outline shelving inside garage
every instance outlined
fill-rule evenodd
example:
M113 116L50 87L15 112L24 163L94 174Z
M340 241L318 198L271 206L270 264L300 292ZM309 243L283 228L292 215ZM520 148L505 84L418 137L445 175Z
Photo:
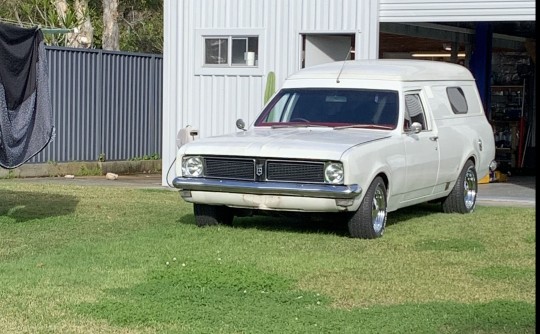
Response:
M490 105L490 119L493 129L496 147L496 159L499 164L499 170L505 172L522 168L526 145L526 138L528 134L529 114L527 98L530 93L528 89L527 80L532 74L531 59L524 53L500 53L494 55L493 60Z

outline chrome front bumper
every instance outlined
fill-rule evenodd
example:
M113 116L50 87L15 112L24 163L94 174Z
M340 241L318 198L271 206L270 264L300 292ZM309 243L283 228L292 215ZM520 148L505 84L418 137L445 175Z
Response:
M232 193L237 193L261 195L274 195L338 199L354 199L362 193L361 187L355 184L351 185L335 185L279 182L258 182L248 181L195 178L176 177L172 182L173 186L181 190Z

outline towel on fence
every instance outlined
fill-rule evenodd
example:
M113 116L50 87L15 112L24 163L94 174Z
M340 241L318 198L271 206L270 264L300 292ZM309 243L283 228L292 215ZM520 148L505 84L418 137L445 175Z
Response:
M53 137L54 130L48 84L48 70L43 37L43 33L37 28L27 29L0 23L0 166L4 168L15 168L25 163L45 148Z

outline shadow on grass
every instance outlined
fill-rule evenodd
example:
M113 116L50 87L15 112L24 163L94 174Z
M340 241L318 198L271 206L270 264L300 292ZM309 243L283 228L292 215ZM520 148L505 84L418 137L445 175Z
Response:
M342 236L349 236L347 221L347 216L343 214L331 213L323 213L315 215L301 214L281 215L257 215L246 217L235 217L232 224L233 228L253 229L269 231L301 233L328 234ZM434 203L424 203L395 211L388 214L387 225L399 224L406 223L408 220L420 217L425 217L442 212L440 204ZM196 225L195 220L193 215L186 215L178 220L178 223Z
M402 223L409 221L409 220L443 213L443 211L440 203L423 203L412 206L403 208L395 211L388 214L388 218L387 225L390 225Z
M305 234L307 233L320 234L328 234L342 236L348 236L347 223L345 219L339 216L322 215L315 218L305 217L285 217L259 216L236 218L233 223L233 228L253 229L278 232L289 232Z
M255 215L248 217L235 217L232 224L231 228L248 229L277 232L310 233L341 235L344 236L348 235L347 226L345 221L331 220L324 221L316 220L310 220L306 218L280 217L261 215ZM194 215L184 215L184 216L177 220L178 224L196 225Z
M74 196L68 195L50 194L35 192L0 190L0 198L3 198L0 202L0 218L7 217L14 219L16 223L25 222L31 220L66 215L73 213L78 203L78 199Z

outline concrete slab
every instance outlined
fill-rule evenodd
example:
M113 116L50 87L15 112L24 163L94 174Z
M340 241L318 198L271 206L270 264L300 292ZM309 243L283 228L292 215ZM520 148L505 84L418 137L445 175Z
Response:
M478 195L477 201L478 205L514 205L530 207L535 207L536 199L536 176L509 176L507 182L497 182L485 184L479 184Z
M99 176L76 176L72 178L60 177L37 177L17 178L11 179L15 182L28 183L38 183L57 184L68 185L91 186L107 186L118 187L141 188L169 189L169 187L161 186L161 174L131 174L127 175L119 175L117 179L113 180L106 179L105 175Z

